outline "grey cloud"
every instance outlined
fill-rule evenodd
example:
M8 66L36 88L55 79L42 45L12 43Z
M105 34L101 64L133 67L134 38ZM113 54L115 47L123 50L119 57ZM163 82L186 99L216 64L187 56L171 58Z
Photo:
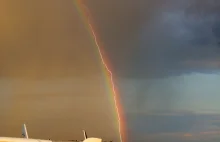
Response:
M217 68L208 67L205 65L201 67L201 63L192 67L184 63L187 61L200 62L204 61L204 64L211 59L214 62L218 61L220 52L219 43L220 32L219 11L220 2L212 0L211 1L187 0L183 2L179 0L153 1L150 0L144 1L139 0L133 4L129 1L125 1L118 3L110 1L100 3L105 3L102 8L95 8L95 6L88 4L95 22L95 26L101 38L100 39L103 43L104 50L108 53L107 55L114 69L115 76L140 78L143 77L163 77L169 75L178 75L191 72L204 72L211 71ZM110 15L110 8L115 10Z
M130 0L110 1L95 0L93 1L85 1L91 13L98 36L107 57L113 69L113 76L117 79L116 84L120 91L122 103L123 103L128 121L128 128L132 136L142 135L146 136L146 133L156 133L158 138L161 133L174 133L174 135L179 133L192 132L205 131L219 130L217 124L207 124L203 127L200 127L201 123L194 127L193 126L197 121L206 119L206 116L195 115L193 112L203 111L208 108L210 113L212 111L219 113L218 97L218 75L214 76L196 73L194 72L207 73L216 73L220 69L218 64L220 51L219 41L220 23L218 19L220 18L219 9L220 2L211 0L137 0L134 2ZM145 116L150 113L151 114L156 113L160 115L151 115ZM190 110L186 113L181 110ZM179 77L174 77L170 75L176 75ZM211 118L207 118L209 122ZM181 141L179 139L174 141Z

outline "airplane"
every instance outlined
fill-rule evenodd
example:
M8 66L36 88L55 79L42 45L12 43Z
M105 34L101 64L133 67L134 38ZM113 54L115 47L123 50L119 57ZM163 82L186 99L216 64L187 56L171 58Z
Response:
M51 140L33 139L29 138L26 126L27 125L23 124L22 129L22 134L23 138L11 137L0 137L0 142L56 142ZM102 142L102 139L98 138L89 137L88 139L85 129L84 131L83 129L84 139L83 141L78 141L81 142Z
M102 139L98 138L94 138L92 137L88 138L87 135L86 131L84 130L83 129L84 138L83 142L102 142Z

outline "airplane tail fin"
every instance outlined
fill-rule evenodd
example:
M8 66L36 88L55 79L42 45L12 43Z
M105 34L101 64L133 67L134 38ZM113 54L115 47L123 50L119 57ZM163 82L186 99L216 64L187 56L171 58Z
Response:
M86 131L84 130L83 129L84 139L85 140L88 138L87 135Z
M29 138L28 135L27 129L25 124L23 124L22 129L22 135L23 137L28 139Z
M88 138L87 134L85 130L83 130L84 138L84 140L80 142L102 142L102 139L98 138Z

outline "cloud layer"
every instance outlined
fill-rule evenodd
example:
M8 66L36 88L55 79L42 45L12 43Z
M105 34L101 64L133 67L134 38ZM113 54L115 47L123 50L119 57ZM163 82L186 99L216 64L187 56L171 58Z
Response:
M169 75L179 75L183 73L196 72L207 72L219 69L219 56L220 52L219 43L220 32L219 23L219 8L220 2L212 0L208 1L190 0L183 1L177 0L168 0L164 1L160 0L154 1L144 1L138 0L134 3L130 1L112 2L97 1L87 2L89 8L94 19L95 26L98 34L109 59L114 68L114 71L117 76L137 78L148 77L163 77ZM101 7L96 7L97 3L100 3Z

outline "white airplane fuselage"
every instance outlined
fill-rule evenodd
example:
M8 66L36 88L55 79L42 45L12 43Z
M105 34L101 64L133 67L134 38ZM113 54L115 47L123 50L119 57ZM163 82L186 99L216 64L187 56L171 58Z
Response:
M45 140L39 139L23 138L9 137L0 137L0 142L53 142L50 140ZM102 142L102 140L98 138L88 138L84 140L82 141L84 142Z
M28 137L28 134L27 129L25 124L23 124L22 129L22 134L23 138L11 137L0 137L0 142L53 142L52 140L48 140L36 139L32 139ZM84 138L84 140L80 142L102 142L102 139L98 138L88 138L85 130L83 130Z
M9 137L0 137L0 142L53 142L51 140L47 140L35 139L27 138L29 139L25 138L21 138Z

